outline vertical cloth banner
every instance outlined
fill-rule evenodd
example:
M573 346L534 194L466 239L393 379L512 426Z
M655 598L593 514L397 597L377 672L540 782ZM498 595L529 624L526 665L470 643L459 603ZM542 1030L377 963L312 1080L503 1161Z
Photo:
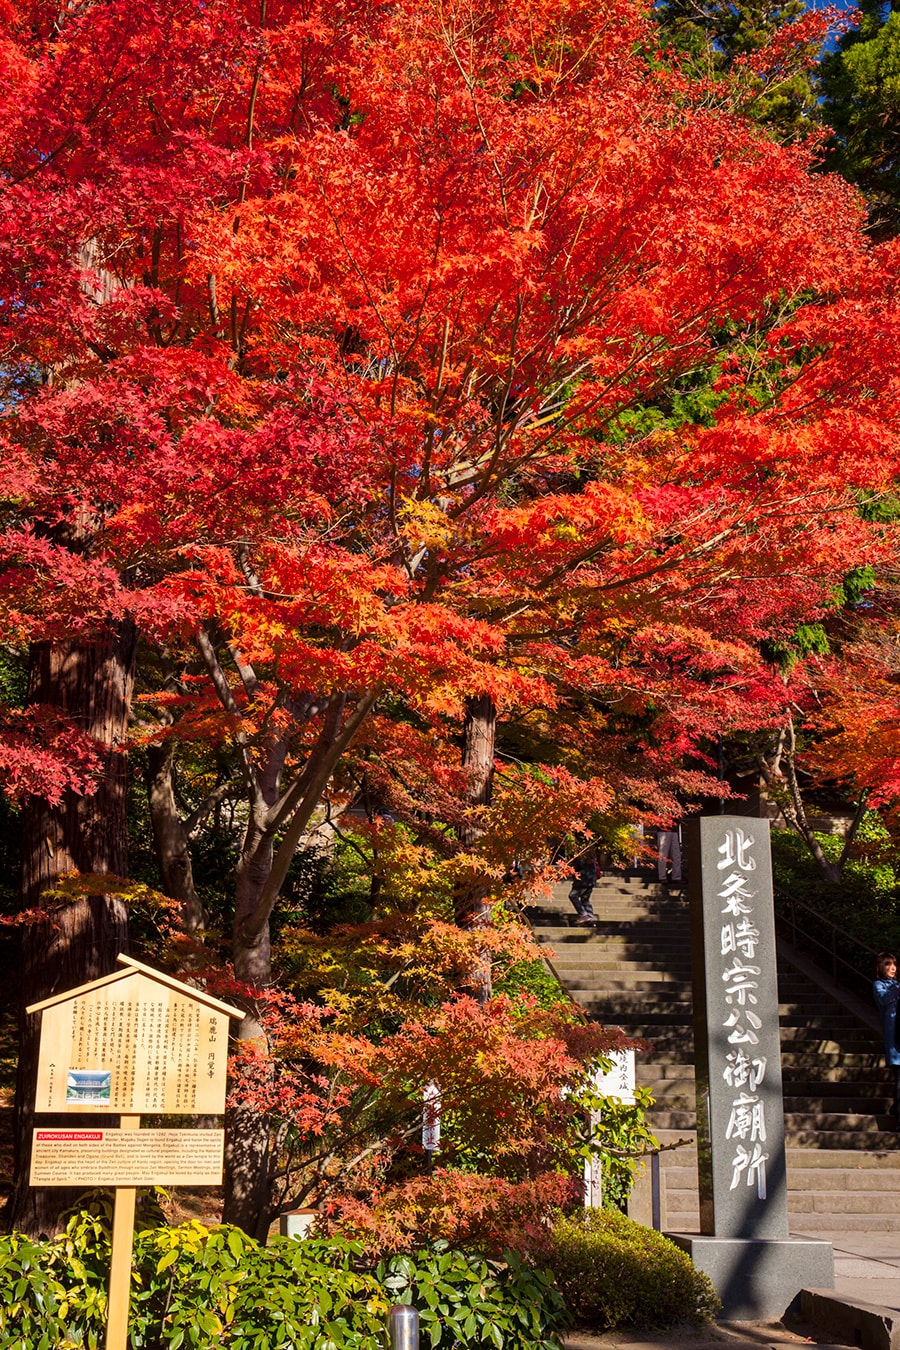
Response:
M439 1086L435 1081L430 1081L425 1085L423 1096L422 1148L431 1154L440 1148L441 1120L441 1094Z

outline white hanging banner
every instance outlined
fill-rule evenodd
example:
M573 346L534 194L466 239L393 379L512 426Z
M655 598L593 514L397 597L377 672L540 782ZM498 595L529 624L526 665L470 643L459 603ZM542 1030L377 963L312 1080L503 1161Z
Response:
M431 1081L424 1087L423 1101L422 1147L429 1152L437 1151L440 1147L440 1116L441 1094L437 1082Z

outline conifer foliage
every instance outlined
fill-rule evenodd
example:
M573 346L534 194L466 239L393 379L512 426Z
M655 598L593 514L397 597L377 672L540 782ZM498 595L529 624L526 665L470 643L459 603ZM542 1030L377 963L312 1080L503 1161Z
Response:
M824 57L819 72L818 84L822 99L822 115L835 134L828 148L827 165L859 186L866 195L873 232L879 237L895 237L900 231L900 11L893 0L861 0L857 26L848 31L833 50Z

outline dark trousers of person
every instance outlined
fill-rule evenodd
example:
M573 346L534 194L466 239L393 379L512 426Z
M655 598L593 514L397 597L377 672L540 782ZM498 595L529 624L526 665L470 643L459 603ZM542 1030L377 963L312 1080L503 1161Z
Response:
M573 905L579 917L594 919L595 917L592 907L591 898L595 883L590 880L583 880L579 878L572 884L568 897Z
M894 1101L892 1111L895 1118L900 1122L900 1066L892 1066L894 1075Z

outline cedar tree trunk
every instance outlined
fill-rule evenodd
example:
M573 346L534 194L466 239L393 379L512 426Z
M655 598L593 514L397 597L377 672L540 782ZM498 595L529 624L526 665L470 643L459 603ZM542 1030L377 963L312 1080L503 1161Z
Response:
M97 742L104 756L95 794L89 797L67 792L57 807L36 799L23 812L22 909L41 908L41 893L70 871L124 876L127 872L126 765L125 745L134 671L136 636L134 625L126 620L114 633L91 644L34 644L30 654L28 701L57 708ZM6 1212L7 1226L34 1235L54 1231L58 1214L72 1202L74 1194L62 1189L34 1190L28 1184L40 1017L26 1015L25 1006L113 971L118 953L127 950L127 913L122 900L99 894L73 902L22 928L22 979L20 989L20 1046L15 1105L15 1188ZM75 1126L77 1120L67 1115L64 1122Z

